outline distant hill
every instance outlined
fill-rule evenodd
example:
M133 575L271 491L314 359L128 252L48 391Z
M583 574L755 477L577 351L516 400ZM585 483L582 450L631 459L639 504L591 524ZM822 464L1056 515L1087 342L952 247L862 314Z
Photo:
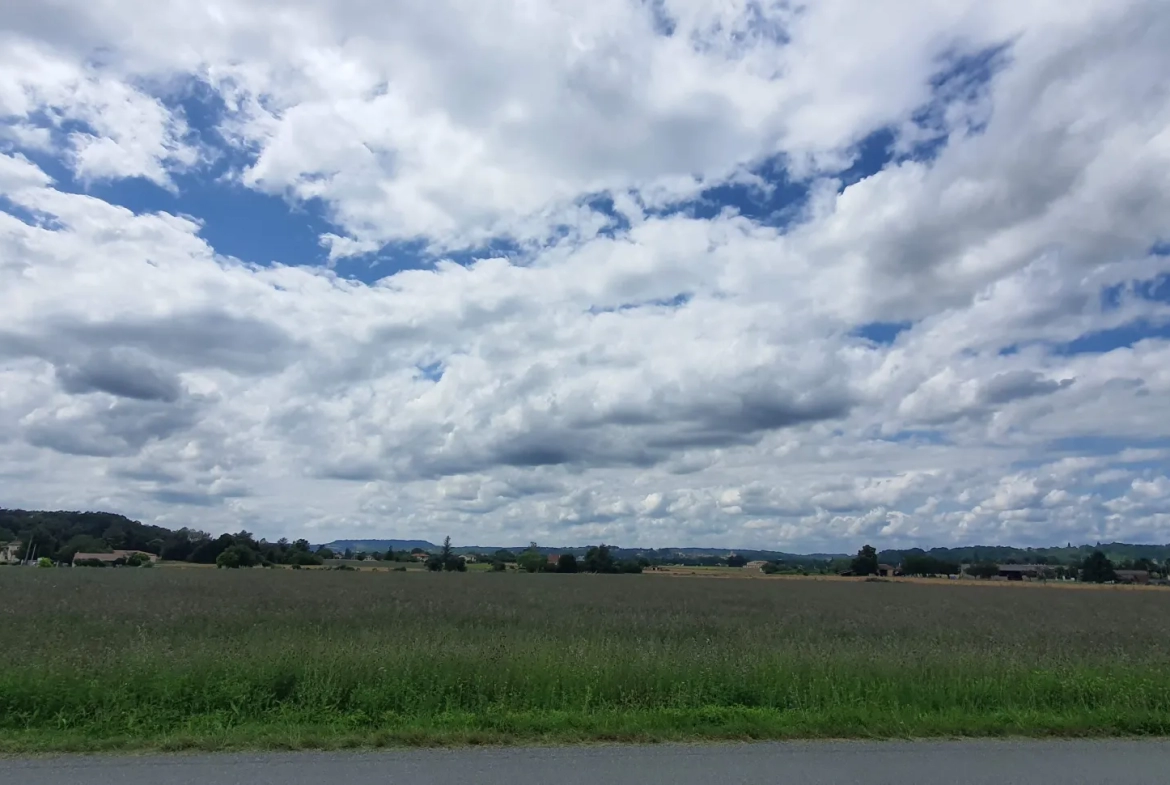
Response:
M261 551L274 560L289 549L290 544L257 542L246 532L216 537L195 529L172 530L142 523L114 513L69 511L26 511L0 508L0 544L16 539L37 554L65 561L76 551L99 552L120 549L142 550L161 555L165 559L211 563L224 548L236 542ZM949 562L1043 563L1072 565L1080 562L1095 550L1100 550L1116 564L1146 559L1162 564L1170 562L1170 545L1121 543L1115 542L1035 548L989 545L923 549L889 549L878 552L881 562L899 564L907 555L927 555ZM784 562L795 567L820 566L849 559L853 554L839 553L798 554L769 550L685 547L649 548L626 548L610 544L614 559L646 558L652 561L691 564L719 563L733 553L749 561L760 560ZM417 548L433 552L441 547L427 540L397 539L348 539L325 544L334 551L407 551ZM491 553L504 549L518 554L528 547L528 542L509 545L464 545L455 547L456 553ZM590 546L544 546L537 547L544 554L572 553L582 557Z
M1021 548L1006 546L970 546L947 548L886 550L878 552L879 561L898 564L908 555L926 555L950 562L967 563L989 562L1000 563L1042 563L1071 565L1082 561L1094 551L1101 550L1112 562L1119 563L1143 559L1164 563L1170 558L1170 545L1117 543L1113 542L1057 547Z
M440 546L425 540L385 539L362 539L358 540L336 540L323 545L336 552L342 552L349 550L368 553L385 551L392 548L396 551L409 551L415 548L420 548L427 551L438 550Z

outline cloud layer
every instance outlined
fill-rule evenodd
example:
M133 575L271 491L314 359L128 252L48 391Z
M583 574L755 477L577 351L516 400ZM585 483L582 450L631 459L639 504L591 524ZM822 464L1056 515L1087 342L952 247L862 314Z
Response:
M0 484L6 505L112 509L165 525L250 530L270 536L452 536L460 542L723 544L798 549L991 541L1032 544L1107 539L1170 541L1170 85L1170 9L1156 0L875 4L602 0L596 3L427 0L206 4L16 0L0 28ZM211 245L205 215L163 207L195 191L267 193L326 222L319 267L231 257ZM130 186L158 196L151 205L125 198Z

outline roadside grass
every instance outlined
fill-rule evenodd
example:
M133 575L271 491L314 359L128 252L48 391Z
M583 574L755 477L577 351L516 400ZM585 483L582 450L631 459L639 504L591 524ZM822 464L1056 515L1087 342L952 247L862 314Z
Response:
M831 581L706 581L628 576L77 569L0 572L0 662L0 752L221 749L779 738L1170 734L1170 657L1161 620L1170 618L1170 592L979 592L959 586Z

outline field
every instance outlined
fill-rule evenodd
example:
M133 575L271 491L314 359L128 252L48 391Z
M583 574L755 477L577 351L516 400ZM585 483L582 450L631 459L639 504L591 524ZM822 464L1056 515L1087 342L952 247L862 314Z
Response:
M996 591L971 586L834 580L723 580L655 575L450 574L268 570L0 570L0 751L286 747L661 739L1170 733L1170 591Z

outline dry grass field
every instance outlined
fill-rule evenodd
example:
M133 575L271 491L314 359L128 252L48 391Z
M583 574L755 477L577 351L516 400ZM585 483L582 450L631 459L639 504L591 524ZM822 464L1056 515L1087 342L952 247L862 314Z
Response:
M0 751L65 749L282 747L625 739L744 738L1022 734L1170 733L1170 591L998 591L975 588L972 583L783 578L704 580L675 575L442 574L303 570L0 570Z

